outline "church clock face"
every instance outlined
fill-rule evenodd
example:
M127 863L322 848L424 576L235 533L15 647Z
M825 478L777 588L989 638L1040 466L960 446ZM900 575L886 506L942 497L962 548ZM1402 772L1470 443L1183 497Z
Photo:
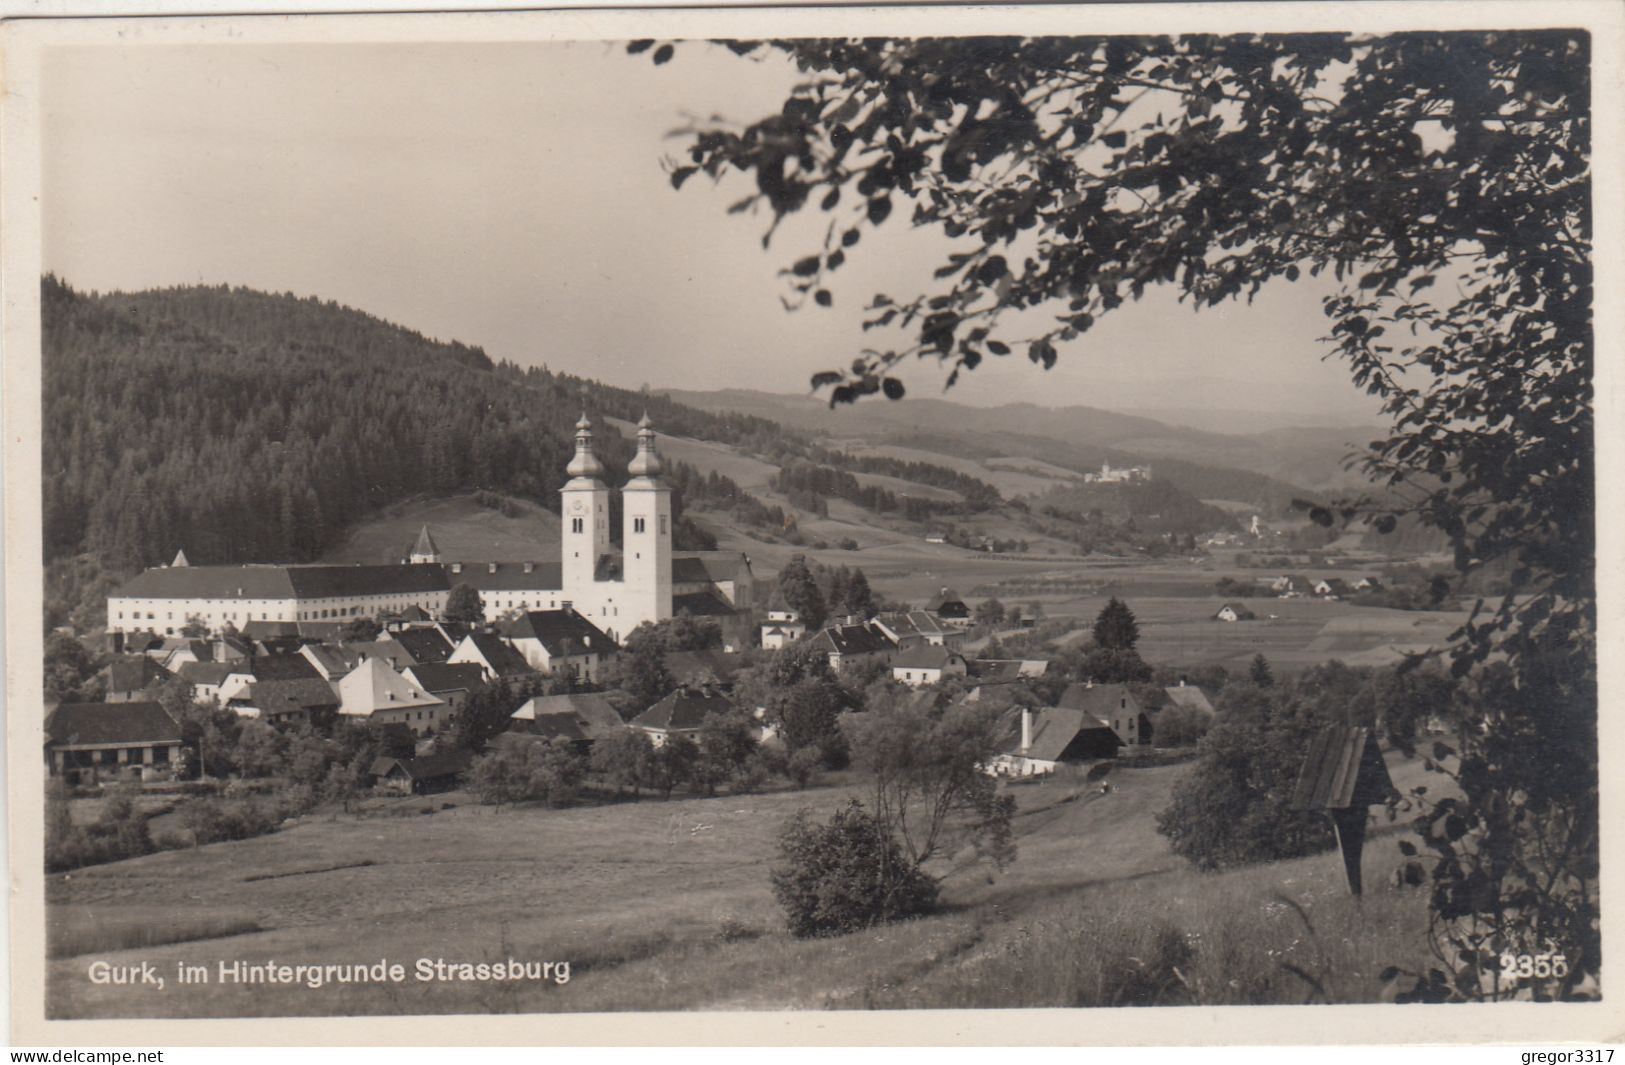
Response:
M587 505L585 500L578 498L571 502L570 507L570 513L573 515L584 515L587 511Z

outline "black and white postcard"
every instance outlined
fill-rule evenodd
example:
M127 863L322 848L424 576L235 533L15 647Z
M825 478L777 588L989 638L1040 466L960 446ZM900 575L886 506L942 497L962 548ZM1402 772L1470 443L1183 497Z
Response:
M1603 899L1618 879L1619 485L1621 6L1324 4L706 9L10 20L3 27L6 648L15 1041L34 1044L708 1039L1111 1043L1594 1040L1621 1030Z

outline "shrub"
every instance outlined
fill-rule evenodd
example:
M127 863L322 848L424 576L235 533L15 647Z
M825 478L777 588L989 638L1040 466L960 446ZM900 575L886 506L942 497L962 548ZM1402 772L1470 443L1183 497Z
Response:
M840 934L931 912L937 904L938 885L909 859L893 837L854 799L824 824L815 823L803 809L785 825L779 845L781 863L772 870L771 878L774 894L786 916L790 932L798 938Z

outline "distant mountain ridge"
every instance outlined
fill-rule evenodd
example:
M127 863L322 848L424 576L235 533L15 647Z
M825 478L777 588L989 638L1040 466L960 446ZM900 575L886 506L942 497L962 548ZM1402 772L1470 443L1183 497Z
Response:
M1012 454L1045 459L1044 447L1062 447L1076 460L1091 456L1115 464L1162 463L1171 476L1177 470L1190 473L1185 487L1207 497L1224 496L1222 492L1200 491L1194 479L1208 471L1246 471L1277 484L1252 486L1277 495L1334 490L1364 483L1341 468L1345 457L1363 447L1379 430L1374 427L1318 428L1271 427L1263 430L1222 433L1172 425L1144 416L1080 406L1042 407L1028 402L980 408L934 398L909 397L899 402L866 401L832 410L822 398L736 389L708 392L668 389L661 392L687 406L712 410L726 409L770 419L808 431L849 438L892 437L946 437L990 455L1006 445Z

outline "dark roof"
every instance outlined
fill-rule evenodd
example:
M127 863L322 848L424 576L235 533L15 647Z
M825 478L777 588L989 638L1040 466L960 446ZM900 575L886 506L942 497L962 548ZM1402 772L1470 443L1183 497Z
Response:
M185 662L178 667L177 675L194 685L200 684L219 685L233 670L233 663L221 662Z
M485 562L449 563L442 567L450 587L465 583L479 591L558 591L563 587L561 562L555 561L534 563L514 562L489 563ZM454 572L455 566L461 566L461 572ZM526 565L532 568L526 573Z
M1081 710L1103 720L1109 721L1115 713L1119 715L1125 710L1139 712L1143 709L1125 684L1098 684L1091 686L1083 682L1075 682L1066 688L1056 703L1060 708Z
M436 752L411 758L380 757L373 762L369 770L372 776L385 776L397 765L410 780L423 781L459 775L467 771L472 763L472 755L467 750L456 750Z
M531 674L538 671L529 665L520 653L499 636L491 633L476 632L469 635L466 639L471 641L496 675L503 677Z
M1383 801L1394 788L1372 729L1331 726L1321 730L1311 742L1295 786L1291 806L1297 810L1331 810L1370 806Z
M410 651L403 645L390 640L377 640L373 641L357 641L344 645L344 649L356 655L358 662L376 658L385 660L394 668L398 670L414 664Z
M129 655L113 658L106 668L108 676L107 690L111 693L137 691L170 678L173 674L147 655Z
M262 640L280 637L296 637L300 634L298 622L285 621L249 620L241 627L240 632L251 639Z
M869 624L834 626L821 630L813 639L827 651L832 651L843 655L879 653L895 650L896 644L880 630Z
M706 591L674 595L672 606L674 616L711 617L732 617L738 613L737 609L715 592Z
M733 713L733 703L718 692L683 688L669 694L633 719L632 726L661 731L691 731L699 728L708 713Z
M566 640L571 654L578 655L586 653L611 654L619 650L618 645L605 633L582 615L573 610L529 610L502 625L500 630L510 639L534 638L540 641L550 657L558 657L566 653Z
M433 694L462 690L472 691L483 684L483 671L477 663L463 663L429 662L411 666L405 671L411 674L421 688Z
M1049 672L1051 662L1041 659L967 659L967 669L970 676L985 683L1003 683L1043 676Z
M544 739L564 738L573 742L590 742L592 738L587 733L581 720L571 713L540 714L526 723L526 734Z
M956 659L963 663L963 656L942 646L921 643L911 647L893 659L891 664L893 668L942 669L946 668Z
M601 693L574 693L562 695L533 697L515 711L513 718L517 727L524 726L527 721L564 716L575 719L585 739L596 739L620 730L625 724L621 715L612 702Z
M324 709L337 709L341 701L328 681L318 678L292 679L257 681L248 685L245 701L267 716Z
M1105 723L1084 711L1064 708L1025 708L1017 706L1005 711L1000 723L1003 738L999 747L1000 752L1042 760L1059 762L1074 757L1087 757L1096 752L1105 735L1111 735L1105 746L1114 749L1122 743ZM1021 715L1024 708L1033 713L1031 746L1023 751L1021 744Z
M941 589L939 593L926 602L924 609L929 612L935 614L942 614L944 607L950 607L949 614L957 614L960 608L967 606L954 589L946 587Z
M325 681L314 665L300 653L255 656L239 663L236 672L251 672L256 681L316 679Z
M678 554L672 555L672 579L674 584L737 581L748 574L749 560L743 553L732 551L709 551Z
M115 596L150 598L270 599L321 598L384 594L407 594L448 590L446 572L440 565L424 564L312 566L191 566L148 569L118 589Z
M1165 687L1165 691L1170 702L1177 705L1210 713L1215 712L1211 701L1203 690L1195 685L1181 684Z
M436 630L431 628L414 628L396 631L389 634L390 639L403 646L417 663L442 662L449 658L454 648L452 644Z
M1252 619L1256 617L1253 611L1240 603L1228 602L1221 606L1220 610L1216 612L1215 617L1226 609L1230 609L1238 619Z
M179 725L158 702L132 701L113 703L61 703L46 717L45 730L49 744L59 746L117 744L179 743L182 738Z

